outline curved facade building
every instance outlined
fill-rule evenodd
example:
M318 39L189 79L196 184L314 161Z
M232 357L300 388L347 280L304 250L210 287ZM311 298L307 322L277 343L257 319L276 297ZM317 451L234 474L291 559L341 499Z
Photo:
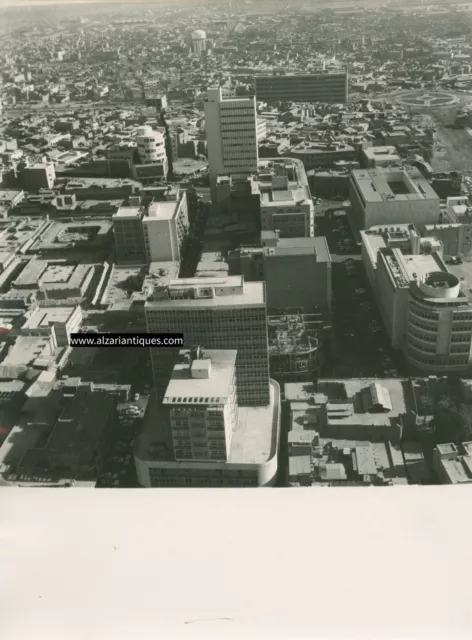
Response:
M143 164L161 164L166 162L165 138L162 132L154 130L149 126L143 126L138 129L137 136L137 146L140 159Z
M458 372L468 369L471 359L472 337L472 308L469 298L461 289L459 279L453 274L440 271L427 274L419 281L411 284L408 304L405 347L404 352L409 363L415 368L431 372Z
M435 237L420 237L414 225L400 225L394 228L372 227L366 232L361 232L363 247L363 259L385 326L393 347L402 350L413 372L435 374L462 373L470 369L472 364L472 300L471 285L466 284L468 272L466 267L447 267L442 257L442 245Z

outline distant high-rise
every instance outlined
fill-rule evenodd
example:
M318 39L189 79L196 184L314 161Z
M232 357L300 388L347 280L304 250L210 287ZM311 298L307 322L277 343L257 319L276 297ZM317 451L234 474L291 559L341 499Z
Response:
M172 280L167 287L155 288L151 299L145 306L148 332L172 332L183 333L186 346L200 345L205 349L236 349L238 353L236 364L238 392L238 401L241 406L267 406L270 402L269 377L268 339L265 286L263 282L245 282L241 276L225 277L196 278ZM162 383L167 384L173 361L168 349L151 349L157 390L162 391Z
M256 108L255 97L245 98L223 97L222 88L208 89L208 96L205 105L205 121L209 167L210 183L213 192L218 175L250 174L257 171L258 159Z
M340 103L348 102L348 76L347 71L326 71L318 73L305 75L289 75L283 74L279 75L255 76L255 86L256 96L259 101L278 101L309 102Z

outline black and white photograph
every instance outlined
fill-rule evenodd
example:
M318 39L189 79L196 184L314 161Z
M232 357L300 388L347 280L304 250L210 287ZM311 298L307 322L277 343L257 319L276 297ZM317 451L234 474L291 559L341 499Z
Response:
M10 516L28 495L36 507L50 499L73 509L80 499L96 506L88 524L120 504L124 520L135 521L165 498L170 520L185 512L184 499L194 515L207 510L199 496L226 507L256 500L251 522L275 508L288 531L284 544L297 546L299 520L291 510L301 500L326 541L331 537L328 515L316 520L317 504L344 504L350 515L343 535L394 497L411 500L410 513L428 502L441 526L451 523L434 500L435 491L452 506L472 482L472 3L449 0L127 0L0 0L0 498ZM440 638L472 637L471 625L458 615L463 636L445 624ZM348 553L342 544L332 552L312 538L311 556ZM53 638L42 629L28 636L11 632L7 640ZM232 627L232 615L223 612L221 637ZM402 628L391 640L419 640ZM340 569L340 581L356 583L357 577ZM302 636L286 631L285 640L308 640L306 629ZM39 515L26 527L34 538ZM382 590L378 576L365 590ZM134 640L162 637L132 632ZM217 525L234 532L227 516ZM305 590L286 580L282 589ZM90 638L122 637L104 632ZM463 558L470 570L471 550ZM364 495L373 506L360 506Z

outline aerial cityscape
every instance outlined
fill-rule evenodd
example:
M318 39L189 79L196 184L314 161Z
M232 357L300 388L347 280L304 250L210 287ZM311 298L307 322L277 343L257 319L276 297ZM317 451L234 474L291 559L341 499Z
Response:
M457 484L472 483L472 3L439 1L281 2L273 0L147 2L0 3L0 486L10 487L131 488L338 487Z

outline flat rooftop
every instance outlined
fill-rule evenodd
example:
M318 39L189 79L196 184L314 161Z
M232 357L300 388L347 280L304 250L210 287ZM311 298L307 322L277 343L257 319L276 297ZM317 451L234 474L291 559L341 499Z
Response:
M467 483L472 482L472 456L461 456L455 459L445 459L441 460L441 464L450 481L452 484Z
M248 465L262 465L275 455L277 448L280 401L279 386L271 380L270 389L270 405L263 407L239 407L238 412L238 425L233 433L228 461L222 464L226 467L228 463L241 466ZM168 422L168 409L158 403L156 397L152 396L143 423L143 427L137 438L135 454L140 461L161 462L166 466L180 465L173 459L172 438L171 431ZM212 465L219 464L213 462L207 463L200 461L188 461L189 464Z
M215 288L215 297L210 297L190 299L175 299L165 298L157 300L151 300L146 303L146 309L152 310L166 307L179 308L191 308L208 307L221 308L230 307L265 306L265 284L261 282L244 282L242 276L223 276L221 277L181 279L171 281L169 287L173 291L183 290L193 288ZM222 291L220 295L218 290Z
M24 328L31 328L48 327L50 323L60 322L61 323L65 323L75 311L76 307L60 307L57 306L53 307L39 307L34 310L23 327Z
M166 390L163 404L180 406L187 403L224 404L228 397L236 365L237 350L223 350L203 349L202 360L184 361L185 354L190 354L189 350L182 350L179 354L181 361L174 366L171 379ZM191 366L206 365L210 363L210 373L208 378L191 376Z
M118 211L113 215L113 219L124 219L128 218L133 219L139 219L141 216L143 211L142 207L138 206L123 206L118 209Z
M153 202L149 207L147 214L144 218L144 220L169 220L173 219L178 209L178 202L168 201L162 202Z
M400 169L388 169L377 168L373 169L352 170L352 179L363 196L367 203L375 203L397 201L408 201L431 200L439 202L439 198L427 181L419 172L413 172L409 173Z
M270 248L275 251L275 255L300 255L315 254L318 262L331 262L331 258L327 242L325 237L318 237L314 238L279 238L276 247L265 247L266 254ZM261 237L263 237L264 232L261 232ZM246 249L241 249L242 251Z
M315 386L305 383L286 383L284 387L286 400L290 403L291 417L291 430L298 430L307 428L309 424L313 424L313 411L316 406L327 404L328 425L388 426L392 420L406 414L407 410L404 389L404 380L400 379L362 379L319 380ZM391 409L380 413L369 413L364 402L363 395L367 393L371 384L378 384L387 391L391 402Z

